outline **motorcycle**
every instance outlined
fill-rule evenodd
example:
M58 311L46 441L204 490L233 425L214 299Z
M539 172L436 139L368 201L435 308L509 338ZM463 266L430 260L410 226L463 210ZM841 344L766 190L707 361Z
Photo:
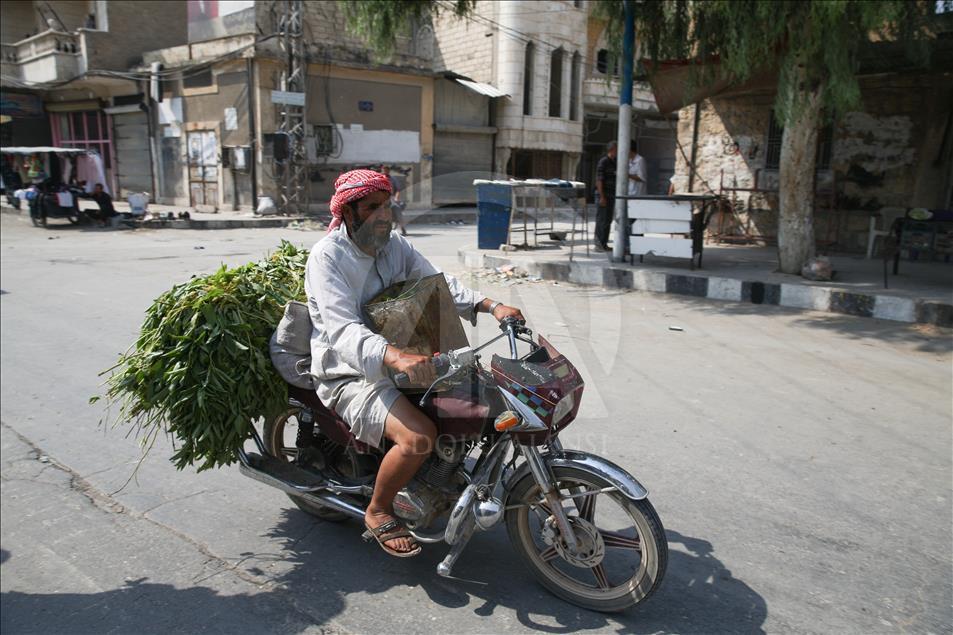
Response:
M475 531L488 531L502 522L520 559L549 591L574 605L598 611L620 611L645 600L661 585L669 554L663 526L642 485L624 469L596 455L563 447L558 436L577 416L585 383L573 365L540 335L535 341L522 321L507 317L500 324L502 333L476 348L467 347L434 356L437 378L419 400L419 406L437 425L438 435L431 455L394 501L394 511L419 543L446 543L451 549L437 568L438 575L448 576ZM265 422L261 436L255 429L251 435L258 452L240 451L241 473L284 491L301 510L330 522L364 518L382 452L358 442L343 421L322 405L314 392L289 385L289 408ZM502 338L508 338L510 357L493 355L488 370L481 363L480 351ZM393 378L400 389L409 387L406 375ZM520 356L517 343L529 344L529 352Z

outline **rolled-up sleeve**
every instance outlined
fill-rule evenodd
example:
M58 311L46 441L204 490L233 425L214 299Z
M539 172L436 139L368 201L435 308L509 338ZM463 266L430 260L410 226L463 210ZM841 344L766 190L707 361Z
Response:
M387 343L385 338L369 330L364 324L358 297L346 284L344 276L328 255L313 253L308 262L307 276L310 283L310 300L316 303L330 346L342 361L372 382L385 377L383 364Z
M464 319L474 322L476 318L477 305L485 299L484 295L464 285L453 276L441 271L422 255L409 243L405 242L405 261L407 265L406 275L407 279L417 279L443 272L446 280L458 314Z

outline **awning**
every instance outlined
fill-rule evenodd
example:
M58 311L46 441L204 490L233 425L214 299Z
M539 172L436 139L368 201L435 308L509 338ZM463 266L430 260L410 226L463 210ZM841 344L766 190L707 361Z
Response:
M454 78L455 81L467 88L485 96L492 98L505 97L510 96L491 85L460 78Z
M657 69L653 69L652 60L642 60L643 67L649 69L648 80L651 86L659 112L665 114L711 97L743 94L762 90L767 91L775 90L777 83L777 72L772 70L753 73L750 78L742 82L721 76L710 83L701 85L692 81L692 64L686 61L659 61ZM718 60L713 60L710 64L718 65Z

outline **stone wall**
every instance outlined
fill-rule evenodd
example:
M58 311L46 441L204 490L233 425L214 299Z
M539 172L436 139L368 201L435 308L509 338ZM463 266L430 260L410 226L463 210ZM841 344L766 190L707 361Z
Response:
M475 81L497 85L494 51L499 35L496 28L476 19L461 19L445 11L432 20L435 36L433 65L436 72L451 71L469 77ZM479 0L473 15L496 21L497 1Z
M429 70L433 53L432 26L424 23L412 27L405 33L398 36L390 55L381 55L374 52L369 44L363 37L352 35L347 28L345 16L340 3L335 0L310 0L302 3L303 17L303 31L306 51L310 61L327 63ZM273 3L258 2L257 6L257 23L268 32L277 32L276 15L271 12ZM266 52L277 53L278 40L273 39L258 47L259 53Z
M953 83L950 74L888 76L861 82L864 111L845 113L833 123L830 170L819 171L815 212L817 235L821 244L835 243L838 248L853 250L865 249L870 215L897 207L943 207L953 173L950 143L941 148L953 98ZM737 97L715 98L701 102L694 193L721 192L733 202L734 217L715 218L709 228L712 233L743 234L768 243L776 238L778 171L766 169L768 128L775 95L757 94ZM694 105L679 112L675 186L677 192L687 192L694 120ZM831 212L832 190L837 192Z

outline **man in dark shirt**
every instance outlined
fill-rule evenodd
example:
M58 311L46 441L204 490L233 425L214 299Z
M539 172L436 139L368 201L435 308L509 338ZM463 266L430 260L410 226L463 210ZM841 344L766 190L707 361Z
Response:
M92 194L85 196L86 198L90 198L96 202L99 208L98 213L91 213L90 216L97 220L104 228L108 224L110 219L117 214L114 209L111 196L105 192L102 184L97 183Z
M608 242L611 223L614 210L616 181L616 158L617 150L615 142L610 142L607 147L606 154L598 160L596 173L597 205L597 211L595 233L596 251L609 251Z

